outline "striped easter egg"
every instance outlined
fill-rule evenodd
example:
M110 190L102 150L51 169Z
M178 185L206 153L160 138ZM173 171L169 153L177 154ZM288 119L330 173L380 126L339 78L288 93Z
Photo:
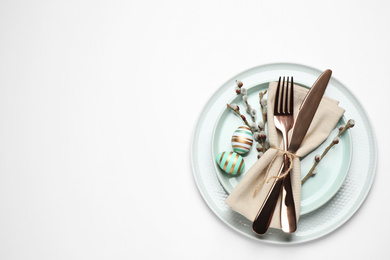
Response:
M242 156L234 152L230 152L228 151L226 152L222 152L217 155L216 161L220 168L225 172L231 175L236 175L240 174L243 170L245 166L244 160L243 160Z
M231 142L233 149L233 151L239 154L245 154L250 151L251 148L253 143L253 135L251 131L248 126L244 125L239 127L238 128L235 132L234 132L232 137Z

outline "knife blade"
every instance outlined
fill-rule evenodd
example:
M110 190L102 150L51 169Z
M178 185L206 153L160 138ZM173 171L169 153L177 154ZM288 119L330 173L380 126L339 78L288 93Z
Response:
M289 233L296 231L296 220L295 205L292 194L290 174L289 174L284 178L275 180L262 205L253 223L252 228L255 233L262 235L266 233L270 224L277 201L283 187L281 210L281 218L282 230ZM322 98L331 76L332 71L328 69L321 74L303 100L294 123L291 139L288 150L291 153L295 153L299 148L308 130ZM279 170L278 177L289 167L283 163Z
M322 73L313 85L302 102L295 120L293 129L291 139L288 150L293 153L297 151L301 144L307 132L325 91L329 81L331 77L332 71L328 69Z

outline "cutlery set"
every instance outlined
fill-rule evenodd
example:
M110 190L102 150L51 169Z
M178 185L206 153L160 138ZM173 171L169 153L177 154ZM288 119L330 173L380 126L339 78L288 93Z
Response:
M290 77L279 78L278 85L276 91L274 105L274 120L275 126L281 133L283 137L284 158L278 173L270 189L253 222L252 228L255 233L262 235L266 233L269 227L278 200L281 198L280 209L280 221L282 229L285 233L292 233L296 231L297 227L297 219L292 189L290 172L292 160L290 159L298 150L307 132L319 105L332 74L332 70L325 70L320 76L313 85L302 102L294 121L294 85L292 76L290 81ZM290 144L288 140L288 134L291 129L292 133L290 141Z

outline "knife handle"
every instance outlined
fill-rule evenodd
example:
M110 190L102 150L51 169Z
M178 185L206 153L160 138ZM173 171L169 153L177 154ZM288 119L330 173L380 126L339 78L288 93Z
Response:
M296 231L297 227L296 213L295 208L295 204L292 191L291 179L291 175L289 172L285 177L283 182L282 195L282 199L280 215L281 223L282 230L287 233L292 233Z
M281 179L276 179L267 195L267 196L258 212L256 217L254 221L253 220L252 228L254 232L260 235L262 235L266 233L271 222L272 217L283 185L283 178ZM283 164L279 172L278 176L279 176L284 167L283 168L284 164Z

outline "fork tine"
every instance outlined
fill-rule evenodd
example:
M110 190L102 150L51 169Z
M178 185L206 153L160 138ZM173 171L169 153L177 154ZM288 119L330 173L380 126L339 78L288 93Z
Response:
M286 88L284 102L284 111L285 113L289 113L289 91L290 93L289 88L289 77L287 77L286 87L284 88Z
M275 96L274 109L274 113L279 113L279 107L280 99L279 101L280 96L279 93L281 82L281 77L279 77L279 79L277 87Z
M281 96L279 106L279 113L285 113L285 109L284 105L285 101L285 77L283 77L282 86L281 92Z
M290 102L289 107L289 111L290 109L289 113L293 114L294 100L294 90L293 77L291 77L290 95L289 104Z

